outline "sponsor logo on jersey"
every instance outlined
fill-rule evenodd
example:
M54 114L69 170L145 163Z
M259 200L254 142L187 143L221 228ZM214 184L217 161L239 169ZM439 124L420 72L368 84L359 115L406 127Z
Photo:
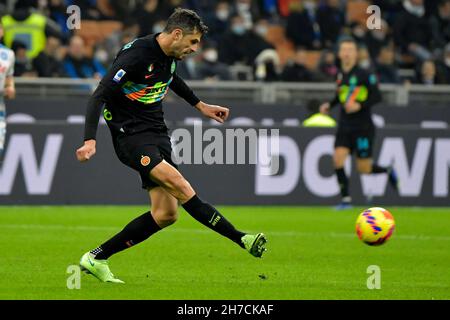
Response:
M115 75L113 79L114 82L119 83L123 77L126 73L127 72L122 69L120 69Z

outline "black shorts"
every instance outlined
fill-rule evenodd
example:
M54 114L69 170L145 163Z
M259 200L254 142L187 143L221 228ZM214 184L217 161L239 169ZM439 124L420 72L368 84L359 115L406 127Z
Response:
M335 147L344 147L349 148L352 154L354 150L358 158L372 158L373 145L375 133L375 127L363 128L350 128L343 126L339 126L336 135L335 143Z
M156 187L159 184L150 179L150 172L153 168L164 160L176 168L178 167L172 160L171 154L172 152L172 148L170 138L167 133L145 132L134 134L135 135L129 135L121 134L113 138L113 143L116 154L122 163L137 171L140 175L142 182L142 188L149 189Z

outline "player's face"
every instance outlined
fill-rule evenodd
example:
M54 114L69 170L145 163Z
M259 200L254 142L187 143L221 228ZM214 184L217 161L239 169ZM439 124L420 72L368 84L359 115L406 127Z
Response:
M173 54L175 58L181 60L190 54L194 53L198 50L202 34L198 32L192 33L194 34L189 34L183 35L182 30L179 39L175 39L172 46L173 50Z
M340 45L339 52L339 58L343 64L348 65L355 65L357 61L358 51L355 43L351 42L344 42Z

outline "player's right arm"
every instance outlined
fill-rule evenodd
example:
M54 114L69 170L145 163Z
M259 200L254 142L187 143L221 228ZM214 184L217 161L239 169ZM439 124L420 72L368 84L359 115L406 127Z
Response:
M85 120L84 141L84 145L77 150L76 154L78 161L83 162L89 160L96 152L96 135L98 124L99 118L105 102L106 98L107 91L104 85L100 83L90 98L87 105Z
M319 108L320 113L324 114L328 114L331 108L335 106L339 103L338 90L337 88L335 96L332 101L323 103Z
M133 73L138 62L138 58L133 50L129 50L130 46L128 49L122 50L107 73L101 81L89 100L87 106L85 120L84 141L84 145L77 150L76 154L78 161L83 162L88 161L96 152L96 136L100 114L108 98L122 87L123 83L125 83L131 74Z
M340 103L339 98L339 87L341 82L342 76L339 72L336 78L336 84L337 84L335 93L334 97L331 101L323 103L319 108L319 112L323 114L329 114L330 109L339 104Z

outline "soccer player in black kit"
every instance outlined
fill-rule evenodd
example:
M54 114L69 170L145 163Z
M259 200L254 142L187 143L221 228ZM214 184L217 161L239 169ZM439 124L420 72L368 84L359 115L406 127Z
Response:
M187 180L181 175L171 157L171 145L168 130L163 119L162 101L170 88L204 115L221 123L227 119L229 112L228 108L202 103L176 72L177 62L198 49L201 38L208 30L199 16L194 11L177 8L169 18L163 32L137 39L126 45L121 49L111 67L89 100L86 113L84 144L76 153L78 160L82 162L89 160L96 152L96 134L99 117L103 108L103 115L111 132L114 149L120 161L138 172L142 181L142 187L148 191L151 203L151 211L146 212L126 225L123 230L96 248L84 254L79 262L83 271L92 274L101 281L119 283L123 282L112 274L109 268L107 259L114 254L142 242L158 231L174 223L177 218L178 201L190 215L201 223L236 243L255 257L261 257L265 249L266 238L263 233L249 234L236 230L233 225L210 204L200 199Z
M331 107L339 106L340 114L335 142L334 161L335 170L340 188L342 200L337 209L351 208L351 197L349 191L349 180L344 170L344 165L348 156L355 152L357 169L360 174L388 174L390 184L398 191L398 179L395 170L391 167L382 167L372 162L372 154L375 132L375 128L371 116L371 108L382 100L376 75L357 66L357 60L358 50L356 42L351 38L344 38L339 43L338 56L341 64L337 79L337 87L335 99L320 106L321 113L328 113Z

